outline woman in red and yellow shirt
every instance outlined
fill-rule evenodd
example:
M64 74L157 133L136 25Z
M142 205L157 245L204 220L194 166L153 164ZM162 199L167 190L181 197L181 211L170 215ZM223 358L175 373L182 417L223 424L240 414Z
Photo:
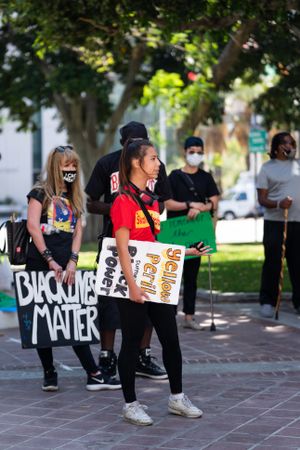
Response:
M143 406L136 400L135 387L135 369L138 356L139 346L144 330L147 316L149 316L162 346L162 357L169 379L171 393L168 403L169 412L187 417L200 418L203 412L192 404L186 395L182 391L182 358L180 349L174 308L162 303L148 302L148 295L136 283L133 275L128 247L129 239L144 241L155 241L155 234L159 233L160 227L158 203L153 193L146 189L147 180L157 178L160 164L157 153L152 144L148 140L136 139L127 141L122 151L120 162L120 195L115 199L111 211L111 217L113 225L113 234L116 239L116 243L121 266L128 285L130 299L118 299L118 305L120 313L122 334L122 343L118 361L119 373L126 404L123 409L123 416L126 421L139 425L150 425L154 422L145 411ZM153 231L139 203L142 200L154 223ZM189 254L204 254L209 250L205 249L200 252L195 249L188 249Z

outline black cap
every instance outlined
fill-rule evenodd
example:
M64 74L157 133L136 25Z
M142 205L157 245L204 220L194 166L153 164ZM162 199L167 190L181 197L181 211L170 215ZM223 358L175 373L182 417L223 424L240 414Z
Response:
M130 138L139 138L148 139L148 134L146 128L144 124L139 122L131 121L120 129L121 138L120 141L121 145L124 145L126 141Z
M198 137L194 136L191 136L185 140L184 147L185 150L190 147L196 146L194 147L200 147L204 148L204 143L202 139Z

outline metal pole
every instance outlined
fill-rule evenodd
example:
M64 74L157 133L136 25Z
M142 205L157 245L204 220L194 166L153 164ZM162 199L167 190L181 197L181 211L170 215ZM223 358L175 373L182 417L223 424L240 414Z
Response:
M213 301L212 286L211 267L211 257L212 256L208 255L208 259L209 275L209 281L210 295L210 299L211 317L211 322L210 331L216 331L216 327L214 321L214 308Z

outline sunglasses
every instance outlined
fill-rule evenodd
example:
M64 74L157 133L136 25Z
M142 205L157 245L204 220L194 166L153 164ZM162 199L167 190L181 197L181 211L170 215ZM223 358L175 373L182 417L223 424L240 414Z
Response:
M59 153L64 153L66 149L68 149L73 150L73 146L69 145L65 145L67 146L59 146L55 148L55 151Z

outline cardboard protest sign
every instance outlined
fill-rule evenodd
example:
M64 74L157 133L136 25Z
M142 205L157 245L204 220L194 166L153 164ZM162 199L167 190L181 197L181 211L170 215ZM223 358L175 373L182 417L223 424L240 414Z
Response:
M215 253L217 251L216 246L215 235L213 223L209 212L204 212L199 214L194 220L190 220L185 216L181 216L169 219L161 222L161 231L157 237L159 242L167 242L173 244L178 244L183 245L188 248L192 244L202 241L205 246L209 246L213 249L211 253Z
M137 283L150 297L150 301L169 304L178 304L179 292L182 274L185 250L183 246L164 244L153 242L149 242L130 240L128 249L130 253L133 273ZM124 298L129 298L128 286L122 271L118 256L115 239L111 238L104 238L99 262L95 287L96 293L100 295Z
M76 271L75 283L71 286L56 282L53 271L21 271L14 274L20 331L23 348L37 348L95 343L99 342L98 310L97 306L98 300L94 291L95 275L93 271Z

